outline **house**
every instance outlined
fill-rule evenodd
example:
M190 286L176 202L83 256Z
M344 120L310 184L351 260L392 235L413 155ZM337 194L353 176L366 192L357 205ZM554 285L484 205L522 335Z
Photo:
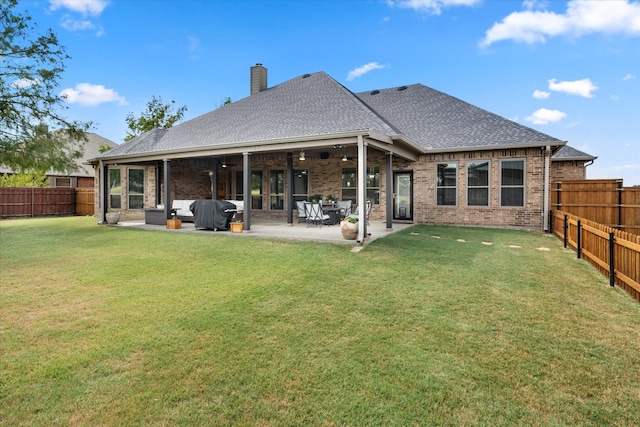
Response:
M50 187L87 188L94 188L94 180L95 174L94 167L89 163L89 159L93 159L100 154L102 147L108 147L112 148L117 146L117 144L101 136L94 133L86 132L87 140L84 144L84 150L82 158L76 160L77 170L73 172L69 173L51 170L46 173ZM0 174L14 174L13 170L0 165Z
M250 229L252 217L278 218L292 224L296 201L321 196L352 200L359 206L372 201L371 221L384 221L389 229L396 222L516 227L547 229L550 185L556 174L583 176L585 166L593 157L566 147L566 142L517 123L420 84L353 93L324 72L306 74L268 88L266 68L258 64L250 69L250 96L165 130L152 130L97 157L99 182L97 213L103 221L106 208L121 208L125 218L142 217L144 208L163 204L167 218L172 199L244 199L244 229ZM360 243L366 234L366 227L360 227Z

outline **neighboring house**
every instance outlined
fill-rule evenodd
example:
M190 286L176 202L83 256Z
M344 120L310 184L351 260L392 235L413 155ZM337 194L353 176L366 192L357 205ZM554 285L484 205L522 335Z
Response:
M100 155L100 148L103 146L114 148L117 144L94 133L86 133L87 139L84 145L84 153L82 157L76 161L78 168L75 172L69 173L50 170L46 175L49 180L50 187L90 188L94 188L94 182L95 172L94 167L89 163L89 159L93 159ZM0 174L12 174L13 170L0 165Z
M372 200L371 221L385 221L389 229L395 221L425 223L546 228L550 184L559 175L584 177L584 165L595 158L564 146L565 142L489 112L420 84L354 93L323 72L302 75L273 87L267 87L267 69L258 64L251 68L250 96L165 130L150 131L97 157L98 173L105 185L100 187L97 213L103 221L107 208L120 208L126 217L143 217L143 208L163 204L167 217L170 200L208 198L245 200L245 229L250 229L251 217L279 218L291 224L296 201L320 195L352 200L359 205ZM360 242L367 231L360 227Z

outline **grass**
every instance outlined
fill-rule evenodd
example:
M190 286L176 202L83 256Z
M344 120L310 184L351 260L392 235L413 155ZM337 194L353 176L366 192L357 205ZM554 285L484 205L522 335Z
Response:
M535 232L419 225L372 243L359 253L349 253L349 246L246 238L235 239L222 235L154 232L99 226L89 217L0 221L0 425L191 425L368 425L400 426L419 425L640 425L640 306L555 240Z

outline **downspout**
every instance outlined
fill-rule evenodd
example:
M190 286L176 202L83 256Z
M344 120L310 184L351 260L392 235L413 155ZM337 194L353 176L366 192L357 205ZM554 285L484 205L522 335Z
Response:
M543 229L545 232L549 232L549 226L548 222L549 218L550 200L549 202L550 192L550 169L551 147L546 145L545 152L544 182L544 186L543 217Z
M357 136L358 163L357 167L358 175L358 180L357 184L358 192L358 202L359 222L357 242L359 244L363 244L366 233L366 148L362 134Z

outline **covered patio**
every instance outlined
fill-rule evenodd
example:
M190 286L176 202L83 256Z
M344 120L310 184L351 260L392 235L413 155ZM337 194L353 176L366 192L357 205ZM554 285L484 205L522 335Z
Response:
M311 226L307 227L305 223L298 223L288 224L276 219L265 219L261 218L254 221L250 230L245 230L241 233L233 233L229 231L219 231L196 229L192 223L183 222L180 229L169 229L165 226L146 224L143 219L137 220L127 220L118 222L117 227L131 227L151 231L163 231L181 233L197 233L205 235L225 236L231 238L262 238L307 241L322 243L343 244L357 246L357 240L346 240L342 237L339 225L325 225L321 227ZM367 228L367 235L362 243L365 245L375 240L408 228L414 225L407 223L394 223L393 229L388 229L385 223L380 221L372 221Z

